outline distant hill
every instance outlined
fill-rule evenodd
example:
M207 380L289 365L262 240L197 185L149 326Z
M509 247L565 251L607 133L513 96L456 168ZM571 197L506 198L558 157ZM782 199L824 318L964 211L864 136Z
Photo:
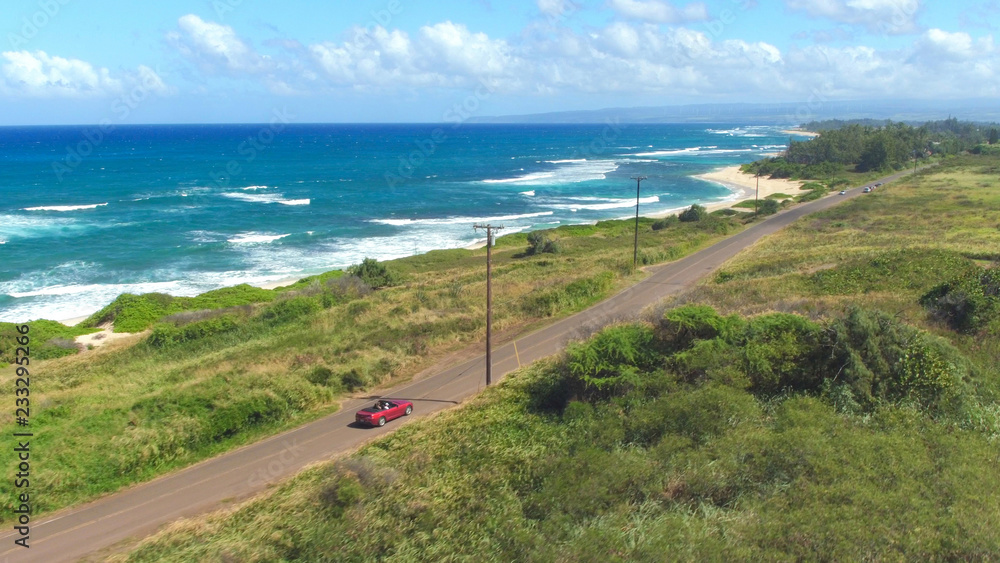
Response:
M792 126L811 121L835 119L849 120L868 119L920 122L952 117L976 121L989 121L1000 119L1000 110L994 101L983 99L966 100L901 100L815 101L767 103L703 104L650 107L614 108L518 115L473 117L469 123L562 123L566 124L603 123L609 120L627 123L733 123Z

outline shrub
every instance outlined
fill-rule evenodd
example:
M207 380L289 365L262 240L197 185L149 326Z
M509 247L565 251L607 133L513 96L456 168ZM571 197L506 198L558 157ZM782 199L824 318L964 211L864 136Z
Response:
M650 326L638 324L627 324L606 328L588 341L570 345L567 349L567 368L580 385L585 395L592 396L606 396L633 387L637 382L641 370L651 370L661 358L655 351L653 330Z
M161 348L178 344L187 343L206 338L210 336L235 330L239 325L236 317L230 314L190 323L180 327L166 323L158 323L154 328L147 341L152 346Z
M936 318L946 323L954 330L965 333L975 333L1000 316L1000 268L983 269L978 268L963 276L935 287L921 298L920 303Z
M545 253L557 253L561 250L557 242L551 240L539 231L531 232L527 237L528 247L526 251L527 256Z
M349 267L346 274L358 277L372 288L377 289L394 286L400 284L401 278L399 274L391 270L383 264L372 258L365 258L360 264Z
M766 199L760 202L758 209L759 214L765 215L769 215L774 214L778 212L780 208L780 203L775 199Z
M372 287L359 277L355 275L344 275L344 276L328 280L326 284L329 289L332 296L339 300L345 301L363 297L369 295L372 291Z
M315 300L307 297L296 297L289 299L280 301L264 309L258 318L267 324L272 325L282 324L296 320L319 310L320 306Z
M658 337L672 350L682 350L691 347L696 340L708 340L721 336L728 337L735 331L741 330L744 323L738 316L721 317L713 307L702 305L687 305L667 311L659 325Z
M708 217L708 212L702 205L694 204L688 209L681 213L678 217L679 221L684 222L698 222Z
M657 231L669 228L678 224L680 220L677 215L670 215L670 216L656 220L652 226L652 230Z

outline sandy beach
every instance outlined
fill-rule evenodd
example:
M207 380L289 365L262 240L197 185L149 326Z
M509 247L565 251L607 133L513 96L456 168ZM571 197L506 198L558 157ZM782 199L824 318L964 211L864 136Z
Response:
M821 134L819 133L797 129L789 129L785 130L782 130L782 133L793 135L797 135L811 137L816 137Z
M713 211L730 207L734 204L749 199L753 199L757 190L757 178L751 174L743 173L738 166L730 166L710 173L694 176L699 179L720 184L734 191L734 196L732 200L704 205L709 211ZM762 177L759 180L759 199L764 199L770 195L780 193L792 196L803 193L801 186L804 182L781 179L773 179Z

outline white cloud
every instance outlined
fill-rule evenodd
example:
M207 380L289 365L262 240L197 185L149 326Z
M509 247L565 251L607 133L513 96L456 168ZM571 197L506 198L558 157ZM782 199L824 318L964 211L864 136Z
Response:
M9 51L0 54L0 91L8 95L45 98L54 97L107 97L120 95L138 86L153 94L166 95L173 91L152 68L142 65L134 72L126 71L113 75L107 68L97 67L83 60L51 56L43 51Z
M675 7L672 3L662 0L609 0L610 7L624 17L654 23L666 24L705 21L709 20L708 10L705 4L699 2L689 4L681 8Z
M351 40L340 43L327 42L310 46L309 51L329 81L336 85L348 85L363 88L369 86L419 86L466 87L482 79L516 81L513 68L522 64L512 53L512 49L505 41L492 39L483 33L472 33L465 26L447 21L436 25L422 27L414 39L400 30L389 31L380 26L368 29L357 27L353 31Z
M603 27L576 31L567 27L533 23L518 36L501 40L450 21L423 26L413 33L376 25L352 28L344 40L321 42L306 46L293 41L267 43L282 54L271 59L256 52L228 26L206 23L192 16L182 25L177 44L209 74L221 73L256 80L276 95L313 94L348 89L396 100L401 92L418 96L448 88L469 94L487 81L497 93L549 97L584 94L658 96L664 99L737 100L787 100L815 98L818 91L824 99L931 96L944 97L988 96L997 94L1000 54L991 36L975 37L966 33L931 29L916 37L910 45L886 50L860 44L837 48L827 44L781 50L771 43L733 38L717 39L709 32L682 26L663 26L667 12L656 11L670 4L655 1L609 0L618 10L632 9L640 21L615 21ZM852 21L860 14L888 13L885 7L896 4L887 0L785 0L790 5L814 15ZM556 9L557 1L539 0L539 10ZM915 9L917 0L893 0Z
M968 33L962 32L953 33L937 29L930 29L921 37L920 46L923 55L945 60L959 61L988 56L994 51L993 39L991 35L975 41Z
M785 0L786 5L790 10L804 12L812 17L830 19L841 23L862 26L875 33L898 34L915 33L917 29L916 18L921 8L920 0Z
M240 74L264 72L272 67L270 59L258 53L239 37L230 26L205 21L192 13L178 19L179 32L175 31L167 34L167 40L185 56L198 62L205 71L212 72L225 71L231 74Z

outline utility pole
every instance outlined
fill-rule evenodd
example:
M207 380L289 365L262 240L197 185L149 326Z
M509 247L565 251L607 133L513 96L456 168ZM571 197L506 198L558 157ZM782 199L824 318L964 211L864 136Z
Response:
M487 304L486 339L486 386L491 385L492 381L491 335L492 329L492 302L491 279L491 250L494 240L494 231L505 229L502 225L498 226L477 224L473 226L475 230L486 230L487 234Z
M755 220L758 215L758 210L759 188L759 182L760 170L758 165L756 172L756 179L755 202Z
M639 176L630 178L637 181L636 206L635 234L634 241L634 246L633 269L637 269L637 253L638 237L639 215L639 209L640 189L641 181L648 178L645 176Z

